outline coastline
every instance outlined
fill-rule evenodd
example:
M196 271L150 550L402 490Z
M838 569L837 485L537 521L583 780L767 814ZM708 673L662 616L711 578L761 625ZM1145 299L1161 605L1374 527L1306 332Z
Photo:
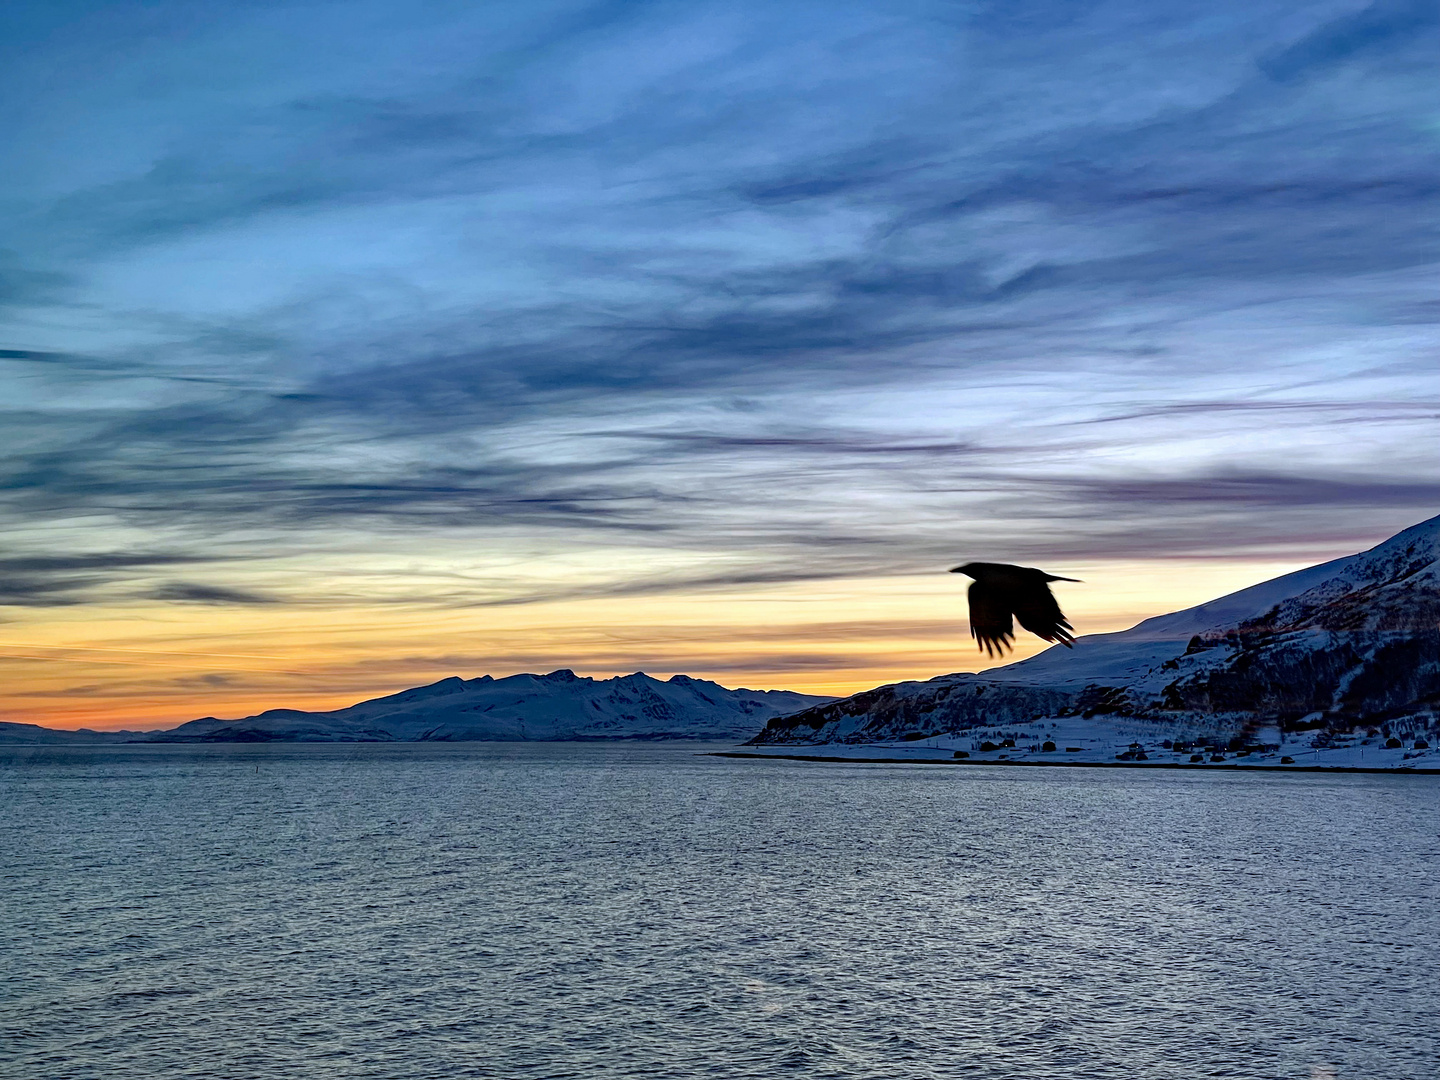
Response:
M1214 763L1058 760L986 760L922 757L871 757L730 751L707 753L701 756L735 758L791 760L824 763L871 764L913 764L918 765L1065 768L1139 769L1202 771L1315 773L1353 773L1395 775L1440 775L1440 768L1395 766L1391 767L1374 767L1339 765L1319 765L1243 764L1231 761Z

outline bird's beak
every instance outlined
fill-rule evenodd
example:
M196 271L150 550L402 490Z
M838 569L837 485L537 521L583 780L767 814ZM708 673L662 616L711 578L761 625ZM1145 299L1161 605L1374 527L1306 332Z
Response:
M951 573L963 572L963 567L955 567L950 570Z
M1052 575L1046 575L1046 581L1064 581L1081 583L1083 579L1077 579Z

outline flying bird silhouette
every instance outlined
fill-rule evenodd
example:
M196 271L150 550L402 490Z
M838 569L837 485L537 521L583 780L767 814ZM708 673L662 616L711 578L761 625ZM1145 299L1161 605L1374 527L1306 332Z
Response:
M964 574L974 579L968 590L969 618L972 635L989 657L1001 656L1012 647L1015 634L1012 616L1018 619L1022 627L1045 640L1073 647L1073 627L1066 619L1048 586L1049 581L1079 581L1050 574L1037 569L1005 564L974 562L953 568L951 572Z

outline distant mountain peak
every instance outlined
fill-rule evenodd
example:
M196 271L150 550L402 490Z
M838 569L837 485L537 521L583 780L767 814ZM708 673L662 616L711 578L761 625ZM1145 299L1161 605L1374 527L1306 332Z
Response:
M601 680L561 668L544 675L519 674L496 679L489 675L467 680L455 676L330 712L312 713L281 708L238 720L201 719L153 736L160 741L218 741L533 740L639 738L744 739L774 716L802 709L829 699L785 691L740 691L681 675L662 683L642 672Z

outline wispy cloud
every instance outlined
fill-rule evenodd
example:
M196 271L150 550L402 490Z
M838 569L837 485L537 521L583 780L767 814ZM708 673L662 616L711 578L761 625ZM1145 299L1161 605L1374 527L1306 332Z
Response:
M1238 552L1317 536L1369 535L1440 510L1437 376L1425 340L1440 249L1440 102L1430 68L1440 31L1431 6L1405 0L1364 6L1061 4L736 6L722 10L583 3L421 12L390 3L285 7L150 5L145 35L103 12L79 16L61 43L39 13L16 20L7 85L51 88L5 129L24 167L0 183L14 229L0 263L0 376L7 384L0 504L21 552L121 531L164 532L186 559L216 559L203 584L157 578L155 561L7 570L0 599L21 606L101 600L112 582L162 602L246 605L306 597L228 578L226 560L341 546L363 555L397 532L511 543L669 548L715 555L713 569L621 570L586 583L486 585L489 604L911 572L963 550L1094 557ZM473 601L417 580L412 596ZM108 50L106 67L75 61Z

